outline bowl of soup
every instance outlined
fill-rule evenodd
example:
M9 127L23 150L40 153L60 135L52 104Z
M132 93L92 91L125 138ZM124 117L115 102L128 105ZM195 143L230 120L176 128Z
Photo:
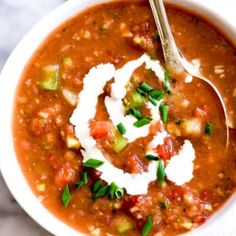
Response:
M236 37L233 25L208 7L194 1L168 1L166 5L167 13L171 28L179 50L198 73L209 79L218 89L226 104L230 129L229 145L226 149L227 136L222 108L214 93L201 80L192 80L191 75L184 78L170 76L165 66L160 40L149 5L147 1L89 1L68 1L47 16L29 32L13 51L1 73L0 104L2 110L0 142L1 148L1 171L8 186L16 200L31 217L50 232L56 235L144 235L160 236L187 233L191 235L205 235L221 221L231 219L235 206L235 140L236 132L234 128L236 120L234 109L236 102L236 51L234 43Z

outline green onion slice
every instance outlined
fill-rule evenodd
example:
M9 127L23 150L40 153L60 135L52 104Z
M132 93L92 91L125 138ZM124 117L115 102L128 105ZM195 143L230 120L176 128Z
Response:
M88 179L87 172L85 171L83 172L82 172L81 176L81 180L74 184L75 189L76 188L80 188L88 183Z
M147 236L151 230L153 225L153 221L152 216L148 216L148 218L145 224L142 229L142 233L141 231L142 236Z
M145 117L137 121L133 124L135 127L139 128L148 124L152 121L152 119L147 117Z
M84 163L84 167L93 168L97 168L101 166L104 162L96 159L89 159Z
M115 197L115 193L117 186L114 182L112 182L109 187L108 194L111 199L113 199Z
M160 90L152 90L149 94L151 97L159 101L164 98L164 92Z
M159 160L157 172L157 177L159 182L161 186L163 186L165 178L165 174L166 176L163 163L161 160Z
M167 94L170 94L172 90L171 91L170 79L167 71L165 69L164 76L164 82L165 90Z
M99 189L95 195L95 197L94 195L95 199L101 198L102 197L106 195L106 190L107 192L108 186L106 185L104 186L103 186L100 188Z
M161 118L164 124L165 123L166 123L168 119L169 107L165 104L161 104L159 108L159 109L161 113Z
M169 205L167 201L163 201L159 203L159 204L162 209L166 209L170 206Z
M137 88L136 91L137 93L143 96L147 95L146 94L144 91L139 88Z
M214 126L212 126L214 125L210 123L206 123L205 129L204 133L209 136L212 134Z
M149 154L145 156L147 157L146 158L150 160L155 160L156 161L160 159L156 156Z
M115 193L116 198L119 199L123 198L124 196L124 189L117 186Z
M152 90L154 89L149 85L147 83L143 82L139 87L139 89L143 91L144 93L148 93Z
M64 190L61 198L63 203L64 207L67 207L71 199L70 189L69 188L68 184L67 184Z
M133 108L129 109L129 110L127 114L131 114L132 115L136 118L138 119L142 118L141 112L138 110L134 108Z
M122 135L126 133L126 129L124 125L121 123L120 122L117 126L117 128Z
M123 198L124 194L124 189L119 187L113 182L112 182L109 187L108 192L109 197L112 199L115 197L118 199L119 199Z
M151 103L155 106L157 105L157 102L156 101L152 96L148 95L148 98Z
M93 186L93 192L95 192L99 189L101 185L101 181L100 180L96 181L96 182Z

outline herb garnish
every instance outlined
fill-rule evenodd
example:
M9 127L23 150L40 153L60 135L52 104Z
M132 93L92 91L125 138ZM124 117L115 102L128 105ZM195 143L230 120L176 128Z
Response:
M165 177L166 176L163 163L160 159L158 162L157 177L159 182L161 186L163 186Z
M68 183L64 189L61 199L63 203L64 207L67 207L71 199L70 189L69 188Z
M153 224L153 221L152 216L148 216L148 218L145 224L142 229L142 233L141 231L142 236L147 236L152 228Z
M104 162L96 159L89 159L84 163L84 167L93 168L97 168L101 166L101 164L102 166Z
M161 118L164 124L165 123L166 123L168 119L169 108L168 105L164 104L161 104L159 108L159 109L161 113Z
M139 128L148 124L152 121L152 119L147 117L145 117L137 121L133 124L135 127Z
M88 179L87 172L85 171L83 171L81 175L81 180L80 180L74 184L75 189L76 188L80 188L88 183Z
M122 134L122 135L126 133L126 129L124 125L121 123L120 122L117 126L118 131L119 129L120 134Z

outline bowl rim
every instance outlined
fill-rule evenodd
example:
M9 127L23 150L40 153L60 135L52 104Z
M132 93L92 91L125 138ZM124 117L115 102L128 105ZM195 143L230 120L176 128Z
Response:
M87 8L101 3L108 2L108 0L87 0L85 1L71 0L62 4L46 16L37 24L26 35L17 45L9 57L2 70L0 77L0 106L4 110L1 116L0 129L0 145L5 148L0 149L0 166L2 175L10 191L16 200L28 215L32 218L44 228L55 235L62 236L83 236L84 234L76 230L59 219L46 209L39 201L31 189L24 175L17 158L14 147L12 129L13 110L17 86L25 66L35 51L47 37L50 33L64 22L77 14ZM233 25L204 3L197 0L167 0L167 2L181 7L199 15L212 23L212 18L221 23L221 32L236 39L236 33ZM224 217L226 213L233 212L229 205L236 205L236 199L233 195L227 202L223 209L213 215L207 224L205 224L190 232L191 235L203 235L211 230L220 218Z

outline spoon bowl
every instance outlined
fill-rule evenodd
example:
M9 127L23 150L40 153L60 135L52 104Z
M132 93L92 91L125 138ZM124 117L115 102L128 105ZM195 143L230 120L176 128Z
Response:
M178 49L175 43L173 35L171 31L163 1L164 0L149 0L150 5L151 7L155 22L157 27L161 42L165 61L165 65L167 69L169 74L173 77L179 76L184 77L192 77L192 79L198 79L207 84L209 88L214 92L220 103L224 114L224 121L226 132L226 150L229 145L229 129L227 111L225 104L222 97L220 93L214 84L209 80L198 73L196 73L194 67L180 54Z

